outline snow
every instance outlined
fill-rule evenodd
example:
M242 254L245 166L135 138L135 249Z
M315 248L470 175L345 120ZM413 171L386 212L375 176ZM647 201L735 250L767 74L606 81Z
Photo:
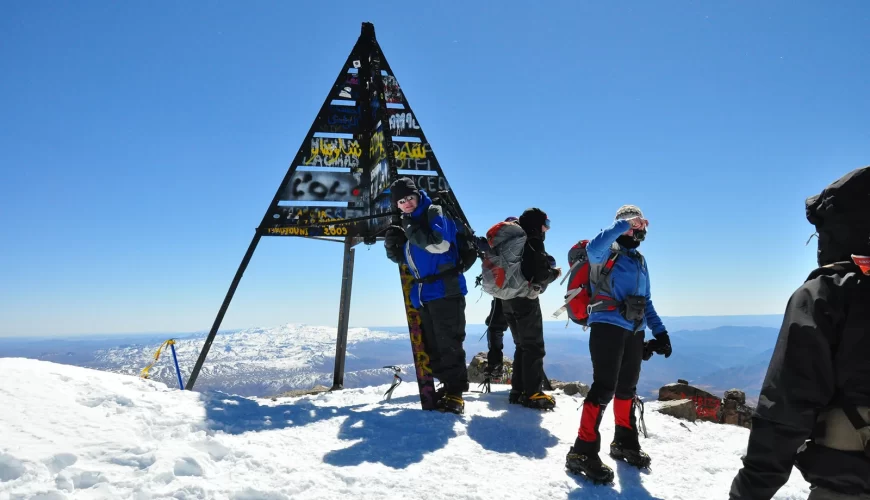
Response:
M197 381L197 390L220 389L246 395L265 395L278 394L292 389L309 388L318 384L332 386L337 328L296 324L287 324L275 327L253 328L217 335ZM152 360L159 343L151 345L133 345L99 350L95 354L94 367L136 376ZM358 343L403 339L407 339L407 333L384 332L362 328L349 328L347 359L354 358L354 348ZM176 340L176 349L179 363L183 370L194 366L205 339L205 333L196 337ZM388 381L392 372L383 370L361 370L345 372L345 387L369 385L373 380ZM150 378L177 386L175 371L168 346L150 372ZM185 371L182 378L189 379L189 372Z
M381 399L387 385L273 401L222 394L181 391L158 382L125 375L20 358L3 358L0 367L4 376L0 389L0 499L202 499L426 498L430 499L559 498L693 499L725 497L746 446L747 429L709 423L689 424L655 412L656 402L647 403L645 415L650 436L641 443L653 458L653 470L645 473L601 455L617 472L614 486L592 486L564 471L564 456L575 437L582 399L556 392L557 409L546 413L507 404L507 386L496 386L492 394L468 394L465 416L420 411L415 383L402 383L388 404ZM805 499L809 488L796 471L775 499ZM614 429L610 411L601 425L606 444Z

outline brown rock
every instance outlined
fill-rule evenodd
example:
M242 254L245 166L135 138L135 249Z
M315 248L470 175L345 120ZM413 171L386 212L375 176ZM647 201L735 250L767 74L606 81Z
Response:
M685 383L677 382L679 383L669 384L660 388L658 401L672 401L685 399L689 399L693 401L696 409L697 418L702 420L714 422L720 422L719 411L722 403L721 399L708 392Z
M746 397L744 392L737 389L733 389L725 391L724 398L726 400L733 400L737 401L740 405L745 405L746 401Z
M682 399L680 400L671 400L661 403L657 410L657 412L693 422L697 419L697 410L694 401L687 399Z
M484 371L486 367L487 357L487 352L480 352L473 358L467 369L469 383L474 384L481 384L484 380ZM503 363L506 372L510 373L512 366L512 359L505 357Z
M589 386L579 382L564 382L556 380L549 380L554 391L561 389L567 395L573 395L580 394L583 398L589 393Z
M730 399L726 398L723 403L719 413L719 420L721 423L751 428L751 418L754 411L752 407L742 404L736 399Z

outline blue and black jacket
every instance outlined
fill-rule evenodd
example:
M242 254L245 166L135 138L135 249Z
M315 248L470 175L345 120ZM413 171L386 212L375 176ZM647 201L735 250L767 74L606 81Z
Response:
M466 282L463 274L447 272L457 267L460 260L457 244L457 226L452 219L444 215L441 207L432 203L431 199L424 190L419 190L419 206L409 215L403 215L402 224L407 240L404 246L404 261L408 266L415 278L419 280L434 275L445 273L445 277L433 281L416 283L410 294L411 301L415 308L419 308L426 303L438 299L455 296L463 296L467 294Z
M611 226L600 233L588 243L586 249L591 267L604 265L615 251L621 254L616 260L610 273L604 278L608 282L599 284L591 283L593 287L598 287L594 292L596 296L608 298L620 304L630 295L646 297L644 318L640 325L634 324L623 316L618 307L612 307L599 310L593 309L589 317L588 323L608 323L632 331L639 331L649 327L655 337L667 330L655 309L651 300L649 275L645 258L635 249L628 249L617 244L617 238L631 227L627 220L616 220ZM598 300L594 297L592 302ZM590 282L594 279L590 276Z

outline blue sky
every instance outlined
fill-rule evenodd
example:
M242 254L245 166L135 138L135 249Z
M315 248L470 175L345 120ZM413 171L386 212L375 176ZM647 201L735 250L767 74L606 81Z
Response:
M0 336L208 330L257 225L366 20L374 23L381 46L465 212L479 233L500 219L531 206L543 207L553 222L546 247L563 264L570 244L607 226L620 204L638 204L651 222L643 250L651 266L653 300L662 316L778 313L815 263L815 245L803 246L812 231L803 214L803 200L849 170L870 163L870 30L870 4L856 0L831 3L795 1L735 2L521 2L438 2L437 6L399 2L355 3L241 2L5 2L0 13ZM298 322L327 325L337 324L342 245L291 238L263 238L224 321L225 329ZM382 246L358 246L351 325L401 325L404 315L397 269L385 259ZM475 288L469 294L468 323L482 323L490 302ZM542 300L545 317L560 305L561 291L553 288Z

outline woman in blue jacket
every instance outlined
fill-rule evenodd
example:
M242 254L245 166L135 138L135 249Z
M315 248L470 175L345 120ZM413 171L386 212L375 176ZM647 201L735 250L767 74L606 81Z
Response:
M642 361L655 352L669 357L672 352L667 332L652 303L650 291L650 281L646 261L637 249L645 237L648 223L638 206L626 205L618 210L613 224L591 240L586 248L590 265L589 281L591 289L589 324L591 328L589 345L593 368L593 383L582 408L581 422L576 441L566 457L566 467L573 472L580 472L596 482L609 482L613 480L613 471L599 460L600 438L599 427L605 409L612 399L616 425L614 439L610 447L611 456L639 467L649 467L650 457L640 449L633 404ZM655 337L644 345L644 331L648 326Z
M465 278L457 269L460 259L457 247L457 228L455 222L444 214L440 206L435 205L424 190L418 190L411 178L399 178L390 187L392 204L402 211L401 226L390 226L385 235L385 246L388 258L399 264L406 264L417 281L410 293L411 304L420 311L425 346L429 354L433 373L444 385L444 390L439 392L438 409L460 414L464 411L463 392L468 389L466 357L463 345L466 336L465 297L467 290Z

